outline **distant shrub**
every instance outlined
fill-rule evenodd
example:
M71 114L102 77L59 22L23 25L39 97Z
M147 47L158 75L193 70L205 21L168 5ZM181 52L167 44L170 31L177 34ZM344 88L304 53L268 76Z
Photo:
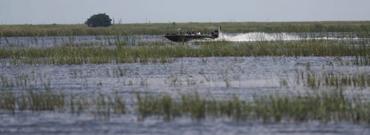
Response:
M112 20L108 15L104 13L99 13L101 14L97 14L90 17L90 18L84 23L90 27L107 27L112 25Z

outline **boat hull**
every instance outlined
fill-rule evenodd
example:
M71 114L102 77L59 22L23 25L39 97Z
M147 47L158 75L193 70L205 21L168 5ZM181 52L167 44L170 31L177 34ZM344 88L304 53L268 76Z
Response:
M165 35L166 38L174 42L187 42L193 40L209 39L214 39L218 37L207 36L199 35Z
M203 34L200 32L183 32L172 34L166 34L164 37L174 42L187 42L193 40L211 39L214 39L218 38L221 31L221 28L219 28L219 29L209 33L203 33Z

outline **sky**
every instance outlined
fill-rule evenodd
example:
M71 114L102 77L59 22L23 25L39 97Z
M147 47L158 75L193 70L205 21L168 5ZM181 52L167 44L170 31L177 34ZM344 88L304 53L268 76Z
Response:
M363 20L370 20L370 0L0 0L0 24L72 24L83 23L89 17L94 14L101 13L106 13L118 23L148 23L171 22L216 22L265 21L269 22L274 21L340 21Z

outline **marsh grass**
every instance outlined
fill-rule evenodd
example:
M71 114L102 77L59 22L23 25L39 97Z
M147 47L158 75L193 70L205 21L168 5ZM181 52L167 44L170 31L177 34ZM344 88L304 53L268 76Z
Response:
M0 109L11 111L13 112L18 110L21 111L29 110L34 111L56 111L64 108L65 103L65 95L60 93L54 93L48 90L45 91L41 93L32 91L32 90L26 92L22 92L21 94L13 92L12 92L8 90L7 91L3 91L0 96Z
M66 94L61 92L57 92L50 90L30 90L19 92L13 92L9 90L3 90L0 95L0 110L11 111L9 112L24 111L32 111L36 112L41 111L64 112L75 113L94 113L101 116L108 116L111 114L126 114L126 107L125 103L124 98L116 94L115 96L100 94L96 96L83 96L76 94Z
M356 56L354 60L353 59L352 64L356 65L365 66L370 65L370 54L366 55L368 56Z
M366 73L345 74L343 73L322 72L317 73L309 71L302 71L297 73L297 77L295 78L298 85L299 84L303 83L302 84L313 89L318 89L322 87L322 86L338 88L349 87L353 87L366 88L370 86L370 75Z
M0 96L0 108L5 110L14 111L16 108L16 98L12 92L6 91L8 92L3 92Z
M53 48L40 49L36 48L12 49L0 49L0 58L13 60L13 63L24 63L37 64L41 63L50 64L77 64L92 63L96 64L107 63L125 63L138 62L142 63L159 62L169 62L172 58L185 57L222 57L231 56L235 57L246 56L287 56L291 57L308 56L355 56L358 60L353 62L353 64L367 64L370 48L366 45L349 45L343 42L335 41L310 40L308 41L292 41L286 42L282 41L278 42L251 42L237 43L220 41L218 42L203 42L196 46L188 45L168 45L164 44L160 45L156 44L157 45L131 46L119 45L115 48L91 47L92 48L70 46Z
M357 123L370 123L370 102L364 101L358 97L347 97L341 89L330 92L324 92L294 96L270 96L256 97L252 100L248 101L243 100L236 96L224 100L211 98L205 98L196 93L194 94L185 94L176 98L165 94L155 95L143 95L137 94L136 104L134 106L138 119L143 120L149 117L155 117L162 118L166 121L170 121L182 117L187 117L197 121L207 119L228 118L234 121L255 121L272 122L291 121L300 122L316 120L323 122L338 122L343 121ZM18 93L7 91L3 91L0 96L0 110L13 112L22 111L31 111L35 112L44 111L60 112L81 113L93 113L99 116L111 116L111 114L123 114L127 113L126 104L121 96L109 96L101 94L94 96L68 95L47 90L45 91L33 91Z
M45 78L40 80L41 81L35 81L37 80L34 74L19 74L12 77L0 74L0 90L3 89L11 89L15 88L24 89L32 89L32 88L40 86L46 88L44 89L49 89L50 85L50 80Z
M138 118L142 120L149 116L157 115L158 116L163 116L164 120L166 120L168 121L172 119L176 116L179 111L177 107L173 105L175 105L172 98L171 97L167 95L158 97L152 96L145 96L137 95L137 110L139 114Z
M190 117L196 120L200 120L208 118L220 118L224 117L232 119L236 121L254 120L268 122L295 121L301 122L306 121L316 120L324 122L335 121L347 121L357 123L370 123L370 102L361 102L355 98L351 100L347 99L343 93L340 90L339 92L315 94L295 97L273 96L261 97L257 98L252 101L245 101L241 100L237 97L227 100L220 100L201 98L198 94L184 95L179 99L172 98L168 95L156 96L138 96L137 110L141 119L152 116L157 116L161 117L165 120L171 120L180 117Z
M162 34L175 32L179 28L185 31L193 30L192 31L208 32L216 29L221 25L224 32L238 33L249 32L320 32L324 33L331 32L351 32L363 37L368 37L370 29L370 22L366 21L360 22L231 22L209 23L157 23L135 24L116 24L110 27L104 28L90 28L83 24L71 25L59 25L55 24L51 25L0 25L0 37L21 36L65 36L88 35L129 35Z

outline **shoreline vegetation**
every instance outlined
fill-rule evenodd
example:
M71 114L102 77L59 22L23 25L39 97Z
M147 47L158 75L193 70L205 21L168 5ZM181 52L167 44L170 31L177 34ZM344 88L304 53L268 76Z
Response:
M261 56L284 57L308 57L306 56L338 57L351 56L356 57L356 65L370 65L370 47L366 43L350 44L344 42L338 41L312 40L308 40L306 41L295 41L253 42L227 42L223 41L213 42L200 42L199 45L170 45L163 43L145 43L144 45L134 46L128 46L124 43L116 43L115 48L93 47L82 47L72 44L61 47L47 48L28 48L6 49L0 49L0 58L10 60L16 63L43 64L91 64L114 63L129 63L138 62L142 63L153 62L167 62L174 58L187 57L257 57Z
M17 92L3 91L0 96L0 110L12 112L20 112L24 111L39 112L43 111L73 113L92 113L98 116L107 117L114 115L135 114L139 120L144 120L151 117L159 118L165 121L170 121L179 118L190 118L197 121L205 119L209 119L228 118L234 121L252 121L275 122L291 121L294 122L316 121L327 122L346 122L370 124L370 102L360 100L362 97L353 97L349 98L344 95L342 90L335 90L331 92L327 92L289 97L287 96L274 96L256 97L251 101L244 101L235 96L229 99L222 100L209 97L201 97L198 93L190 94L184 94L179 97L172 97L166 94L155 95L144 95L136 94L136 99L130 109L123 97L116 94L110 95L98 94L95 96L85 96L61 93L49 90L39 91L34 91L31 90L23 92Z
M233 22L197 23L193 22L189 23L153 23L131 24L116 24L110 27L104 28L91 28L83 24L69 24L71 25L63 24L37 25L0 25L0 37L30 36L69 36L92 35L163 35L163 34L176 32L180 28L184 31L191 31L208 32L216 29L221 26L223 32L234 33L259 32L265 32L269 33L278 32L300 32L304 33L317 32L349 32L357 34L360 37L370 37L370 21L325 21L323 22Z

